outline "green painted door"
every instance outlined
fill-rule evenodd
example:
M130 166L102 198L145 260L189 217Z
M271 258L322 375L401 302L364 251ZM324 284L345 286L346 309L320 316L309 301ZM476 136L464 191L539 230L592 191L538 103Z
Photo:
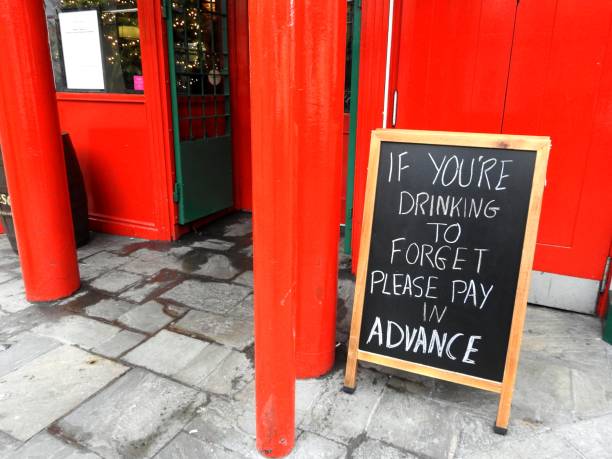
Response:
M233 206L232 157L227 28L227 13L226 0L167 0L166 16L168 36L168 49L172 105L175 158L176 164L176 181L174 197L179 209L179 223L184 224Z

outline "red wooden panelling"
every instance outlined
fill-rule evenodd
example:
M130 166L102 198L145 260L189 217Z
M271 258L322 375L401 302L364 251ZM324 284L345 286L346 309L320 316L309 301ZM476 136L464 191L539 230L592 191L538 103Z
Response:
M58 93L58 106L61 128L70 134L84 176L88 197L91 229L112 233L153 238L159 237L153 204L152 161L149 145L144 96L131 96L113 97L106 101L100 100L100 96L68 96Z
M578 1L572 0L522 1L519 6L503 129L504 133L551 135L552 143L534 267L538 270L600 280L612 234L612 182L610 178L610 147L612 143L612 2L605 0Z
M612 2L597 0L588 3L568 0L523 1L517 6L514 0L450 2L444 1L405 0L401 4L401 30L394 34L394 43L399 49L396 75L392 80L389 102L391 119L393 86L398 88L397 127L404 128L547 135L553 138L534 269L578 277L597 279L601 277L612 234L612 182L609 178L610 164L609 146L612 142ZM385 79L380 70L385 48L379 43L375 54L362 50L361 72L369 93L365 97L367 108L360 104L355 191L355 231L353 235L354 263L357 259L369 134L382 107L377 101L370 79L377 78L379 95ZM367 17L364 10L364 35L375 19ZM386 32L382 25L376 29L379 40Z
M382 117L384 93L385 61L387 39L389 0L362 0L362 18L359 81L358 100L358 112L355 159L354 199L352 245L353 256L352 261L352 269L356 270L358 258L365 190L365 186L371 131L382 126Z
M398 98L396 128L456 130L480 132L499 132L501 128L504 99L510 55L516 2L512 0L450 2L443 0L395 0L393 40L387 127L391 127L393 112L393 91L397 88ZM363 1L362 40L355 182L353 241L353 266L355 270L358 256L370 136L371 130L382 126L382 118L388 21L388 3Z
M143 71L146 101L145 106L147 113L147 123L149 134L149 146L151 158L153 185L152 203L156 217L156 226L159 234L154 238L168 240L177 238L177 227L178 210L173 201L174 179L174 157L171 124L171 119L166 31L166 25L165 20L162 16L162 10L156 2L150 2L138 0Z
M459 2L444 0L405 0L402 5L401 20L401 29L394 39L399 45L396 88L398 92L397 128L477 132L500 132L501 128L508 69L510 60L516 0L466 0ZM390 118L391 120L393 86L391 88Z

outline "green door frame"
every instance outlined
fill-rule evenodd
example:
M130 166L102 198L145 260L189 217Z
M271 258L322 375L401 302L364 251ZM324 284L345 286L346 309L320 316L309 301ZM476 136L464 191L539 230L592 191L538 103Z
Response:
M217 97L224 96L224 135L212 137L205 136L200 139L181 140L179 103L178 99L175 42L173 25L174 17L172 0L164 1L167 36L174 150L176 178L173 200L178 204L180 224L185 224L233 206L232 156L229 87L229 79L227 74L229 67L227 28L227 0L217 0L221 9L221 16L225 18L223 25L222 41L220 49L223 57L223 70L220 74L224 82L224 94L207 95L213 97L214 109L217 110ZM204 132L206 132L206 116L204 113L201 120ZM201 98L206 97L202 90Z
M179 113L178 98L176 88L177 83L176 74L175 46L174 37L173 23L172 0L165 0L164 4L165 8L165 15L167 31L167 41L171 102L171 110L173 134L173 141L175 161L176 180L174 188L174 201L179 203L180 197L180 190L179 183L183 183L182 170L182 161L180 153L181 149L180 142L180 130L178 111Z
M355 0L353 15L352 33L353 39L352 45L351 82L350 117L348 150L347 172L345 222L344 237L344 250L346 254L351 254L354 187L355 163L356 134L357 126L358 91L359 75L359 65L360 43L361 21L362 0Z

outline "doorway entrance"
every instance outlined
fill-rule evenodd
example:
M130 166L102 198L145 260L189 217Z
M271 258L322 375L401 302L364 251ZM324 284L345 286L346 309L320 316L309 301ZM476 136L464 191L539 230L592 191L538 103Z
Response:
M169 66L176 173L174 196L179 212L178 219L180 224L185 224L210 215L233 206L232 148L231 131L227 6L227 0L173 0L167 2L166 16Z

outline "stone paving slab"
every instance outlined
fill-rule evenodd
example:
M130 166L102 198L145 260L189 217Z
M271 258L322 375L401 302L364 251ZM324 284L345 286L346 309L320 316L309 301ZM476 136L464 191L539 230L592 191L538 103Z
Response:
M606 362L606 350L609 346L601 339L601 321L595 317L550 310L543 308L529 307L527 313L523 342L521 351L523 355L533 353L539 356L545 354L547 358L559 360L561 364L571 363L574 367L595 366L600 366Z
M86 307L84 312L87 316L104 319L112 322L116 320L126 312L135 307L134 304L124 301L112 299L104 299L94 304Z
M34 359L60 346L61 343L51 338L39 336L29 332L24 332L14 338L11 342L5 343L5 348L0 353L0 377L1 377L19 368Z
M252 258L253 256L253 246L252 244L248 246L243 248L238 251L239 253L246 257Z
M7 434L0 432L0 457L8 457L10 452L14 451L22 445L22 443L11 437Z
M213 443L247 458L261 458L256 449L254 432L246 432L241 426L241 420L245 417L254 417L254 412L243 409L238 403L219 398L215 398L211 403L198 412L197 416L185 427L184 431L205 442Z
M81 281L89 282L100 276L105 273L107 273L110 269L103 266L91 264L92 265L80 263L79 266L79 274Z
M115 269L128 262L129 260L124 257L120 257L114 254L104 250L102 246L97 250L93 251L94 253L86 255L87 251L82 257L79 251L80 260L79 265L79 271L81 279L85 281L91 281L110 271Z
M126 362L143 367L172 378L194 387L198 387L211 393L230 395L242 389L253 377L252 365L245 355L222 346L211 344L179 334L163 330L162 331L127 354L124 358Z
M513 400L513 408L528 413L526 416L536 422L551 426L574 421L571 371L568 367L542 359L536 361L527 359L524 355L520 362Z
M123 246L127 244L136 243L143 240L135 238L128 238L114 235L99 233L92 233L89 234L91 235L89 243L82 247L78 248L79 259L84 259L94 254L105 251L115 252Z
M591 458L599 458L612 457L611 441L612 437L612 413L576 423L564 426L559 429L556 433L560 436L575 449L579 451L584 457Z
M230 260L227 256L220 254L212 254L214 255L209 255L207 261L197 269L191 272L192 274L210 277L222 280L228 280L236 276L240 271L236 268L235 268Z
M202 350L190 363L174 374L175 378L187 384L205 389L207 385L209 377L219 371L223 371L219 367L223 361L231 355L232 351L226 347L211 343ZM235 372L230 376L236 377Z
M344 459L347 455L347 450L346 446L325 438L319 435L307 432L303 432L297 439L294 449L287 457L293 459L310 459L314 458L325 459Z
M228 346L238 350L243 350L254 342L253 331L253 321L240 317L225 315L214 314L202 311L195 311L191 310L186 315L173 325L174 328L188 334L193 333L220 344Z
M50 337L67 344L74 344L87 350L97 347L110 340L122 330L118 327L80 316L73 315L63 317L55 322L47 322L35 327L32 331L38 335Z
M194 247L206 249L218 251L227 251L232 248L235 244L231 242L218 239L210 238L205 240L193 242L190 247Z
M250 218L248 218L243 220L229 225L225 228L224 235L226 237L241 237L246 236L252 233L252 222Z
M156 335L124 356L126 362L147 368L158 373L170 376L178 373L187 367L208 347L209 343L198 340L179 334L163 330Z
M90 265L102 267L106 269L114 269L126 264L129 260L128 258L122 257L110 252L103 250L85 258L81 260L80 264L85 265Z
M416 397L407 396L387 387L378 406L372 416L370 424L367 428L367 436L396 445L417 455L440 458L445 457L453 457L459 442L461 431L456 428L458 421L458 413L456 409ZM401 418L402 422L396 422Z
M232 395L246 386L254 377L253 366L244 353L231 350L228 356L222 360L218 366L214 370L201 384L202 389L210 393L225 395ZM212 344L209 346L216 346Z
M98 277L90 283L92 287L106 292L114 293L118 293L143 280L143 276L118 270L112 270Z
M15 279L5 282L0 287L0 292L3 292L0 296L0 309L7 313L14 313L22 311L33 305L27 301L25 297L25 287L21 278L15 278Z
M118 318L119 322L127 327L149 333L155 333L173 321L175 318L165 313L163 305L154 301L133 307Z
M233 308L251 293L251 289L241 286L228 283L216 282L203 282L196 280L187 280L160 296L162 298L174 301L188 307L204 311L219 313L224 313Z
M213 443L202 441L191 435L181 432L156 456L156 459L242 459L244 456L224 448Z
M28 302L24 294L17 294L12 296L3 298L0 302L0 309L7 313L14 313L22 311L32 306L32 303Z
M253 288L254 283L253 272L254 271L245 271L234 279L234 282L243 285Z
M585 456L582 455L561 437L551 431L547 433L528 438L505 442L498 444L492 449L484 451L472 451L465 455L458 456L459 458L472 459L531 459L535 458L542 459L584 459Z
M32 307L18 313L6 314L0 321L0 342L14 341L17 336L25 332L30 332L39 325L45 324L51 320L59 321L59 318L68 316L70 313L66 311L54 309L50 314L48 309L44 307Z
M387 459L407 459L416 458L418 457L411 454L379 441L370 439L367 439L359 444L358 448L355 448L350 457L353 459L370 459L374 458Z
M23 280L20 278L16 278L9 282L4 283L1 288L2 298L4 298L19 294L23 294L25 291Z
M124 291L119 294L120 298L135 302L136 303L140 303L152 297L156 291L168 283L160 282L145 282L147 283L139 284L135 285Z
M49 352L31 361L20 368L0 378L0 429L18 440L25 441L60 417L66 414L104 386L127 370L123 365L98 357L71 346L65 345Z
M2 271L4 272L0 272L0 284L1 284L10 280L13 280L15 277L15 275L9 272L8 272Z
M128 330L122 330L107 341L92 349L92 351L110 358L117 358L138 345L148 337L140 333L133 332Z
M8 456L8 459L99 459L99 456L82 448L66 443L46 432L40 432L21 447Z
M246 320L251 324L254 320L254 295L252 294L245 298L245 299L232 309L228 311L228 315L242 319Z
M312 432L325 432L325 437L341 443L347 443L366 431L371 420L371 414L381 400L386 376L380 375L366 369L360 369L357 376L357 389L354 394L348 394L341 391L343 382L344 373L340 370L336 371L330 376L326 378L325 388L315 404L305 417L300 427L305 430Z
M181 428L193 417L199 407L206 402L206 395L174 382L138 369L133 369L65 417L56 425L63 435L71 439L106 458L128 458L135 459L152 457L167 443L180 432Z
M153 276L146 279L142 282L138 283L119 293L118 297L137 303L142 303L148 300L154 299L165 290L178 283L184 278L183 274L168 268L168 266L164 265L163 269Z

